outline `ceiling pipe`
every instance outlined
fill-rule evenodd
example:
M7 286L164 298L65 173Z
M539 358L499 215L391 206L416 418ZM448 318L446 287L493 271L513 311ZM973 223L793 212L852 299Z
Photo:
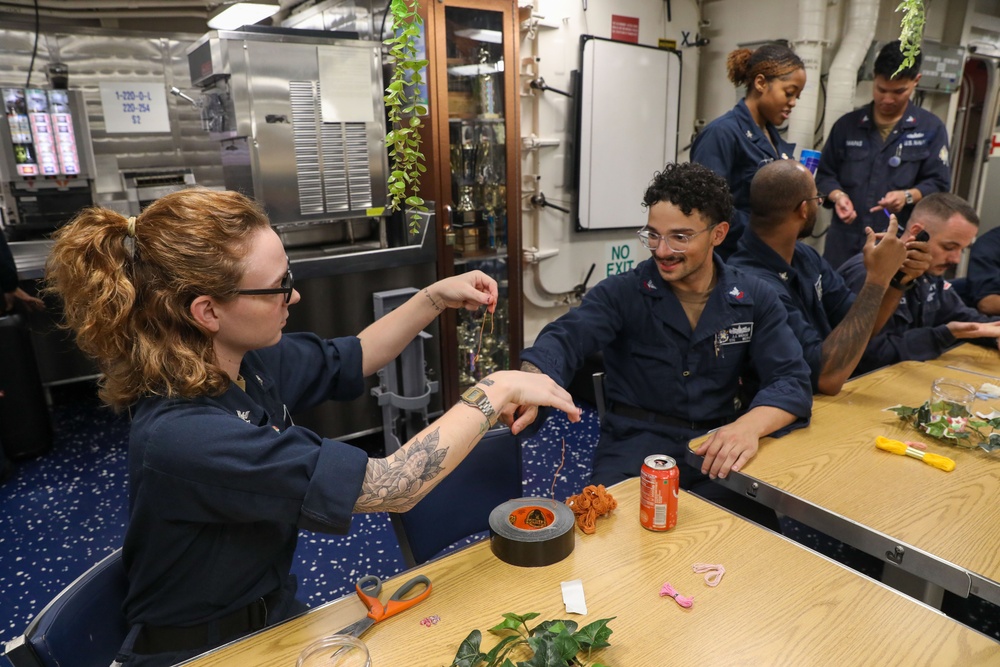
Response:
M826 19L826 0L802 0L799 5L798 39L792 44L794 50L804 63L806 76L806 84L789 119L787 140L796 145L798 151L813 148L819 102L820 79L822 70L822 60L824 44L823 36Z
M852 0L849 9L849 17L839 49L830 67L827 88L827 98L823 134L824 144L834 123L843 115L853 110L858 71L874 37L879 8L878 0Z

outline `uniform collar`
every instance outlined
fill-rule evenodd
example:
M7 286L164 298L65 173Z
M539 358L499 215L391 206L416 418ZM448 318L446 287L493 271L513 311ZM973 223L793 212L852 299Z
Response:
M738 120L741 133L750 141L767 154L782 159L789 159L793 156L785 153L777 154L775 146L781 147L782 141L775 128L770 123L766 123L767 129L774 143L774 147L754 120L746 104L745 99L740 99L735 108L735 114Z
M753 315L740 315L739 311L746 307L753 307L753 300L746 277L724 264L719 255L715 254L713 260L716 269L717 281L711 292L695 331L691 332L682 307L676 296L659 274L654 261L650 259L641 264L638 272L639 282L638 289L645 295L659 300L654 309L655 316L665 324L685 336L689 336L692 344L714 335L720 330Z
M900 132L911 129L916 127L918 123L917 110L920 108L915 105L911 99L908 103L903 115L897 123L896 127ZM858 123L859 127L868 128L875 127L874 118L874 100L865 107L863 107L864 112L861 115Z
M221 395L210 399L218 404L226 411L234 414L250 424L257 425L262 425L267 414L265 407L261 404L264 397L273 383L271 379L263 373L255 354L251 352L246 355L240 368L240 372L244 379L247 387L246 391L242 390L235 383L231 383L228 389ZM282 415L270 415L274 419L280 419Z
M738 244L739 250L746 252L756 263L765 269L778 275L783 281L787 281L794 269L785 261L783 257L753 232L751 228L747 227Z

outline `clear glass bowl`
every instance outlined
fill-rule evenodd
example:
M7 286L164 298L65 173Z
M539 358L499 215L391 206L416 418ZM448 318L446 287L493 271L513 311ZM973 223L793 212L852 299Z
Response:
M301 651L295 667L372 667L367 647L361 640L349 635L330 635L314 642Z

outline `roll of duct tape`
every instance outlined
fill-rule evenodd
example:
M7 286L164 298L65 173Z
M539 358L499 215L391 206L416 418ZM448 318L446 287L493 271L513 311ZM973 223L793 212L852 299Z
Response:
M498 506L490 513L491 548L494 554L506 563L524 567L538 567L556 563L571 554L575 545L574 524L574 515L571 509L564 504L549 499L528 497L512 500Z

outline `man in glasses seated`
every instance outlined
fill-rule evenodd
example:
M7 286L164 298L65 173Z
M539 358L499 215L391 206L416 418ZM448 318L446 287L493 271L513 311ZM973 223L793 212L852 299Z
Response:
M532 347L522 352L522 369L545 373L565 387L588 355L602 350L606 369L605 394L608 405L594 457L591 483L608 485L637 475L646 456L666 453L678 462L681 486L777 530L776 516L769 510L710 481L741 469L756 454L759 438L806 425L811 409L810 375L777 294L759 279L729 270L714 252L728 232L733 203L725 180L701 164L669 164L653 178L642 201L648 210L647 225L637 233L652 255L631 271L606 278L588 292L580 305L544 328ZM717 428L696 452L705 457L700 469L687 465L683 458L689 441ZM519 413L512 429L518 432L534 420L538 409L529 406Z
M751 218L749 226L729 262L731 266L760 277L774 287L789 313L789 323L802 347L811 372L813 391L831 395L837 394L856 367L870 338L890 317L901 294L899 282L893 278L904 262L908 263L907 269L919 274L925 268L918 250L907 260L907 248L898 237L895 216L889 222L889 231L879 239L869 227L863 253L867 276L856 297L829 263L811 247L799 240L811 234L824 196L818 192L812 174L802 165L790 160L774 161L757 172L750 187Z

